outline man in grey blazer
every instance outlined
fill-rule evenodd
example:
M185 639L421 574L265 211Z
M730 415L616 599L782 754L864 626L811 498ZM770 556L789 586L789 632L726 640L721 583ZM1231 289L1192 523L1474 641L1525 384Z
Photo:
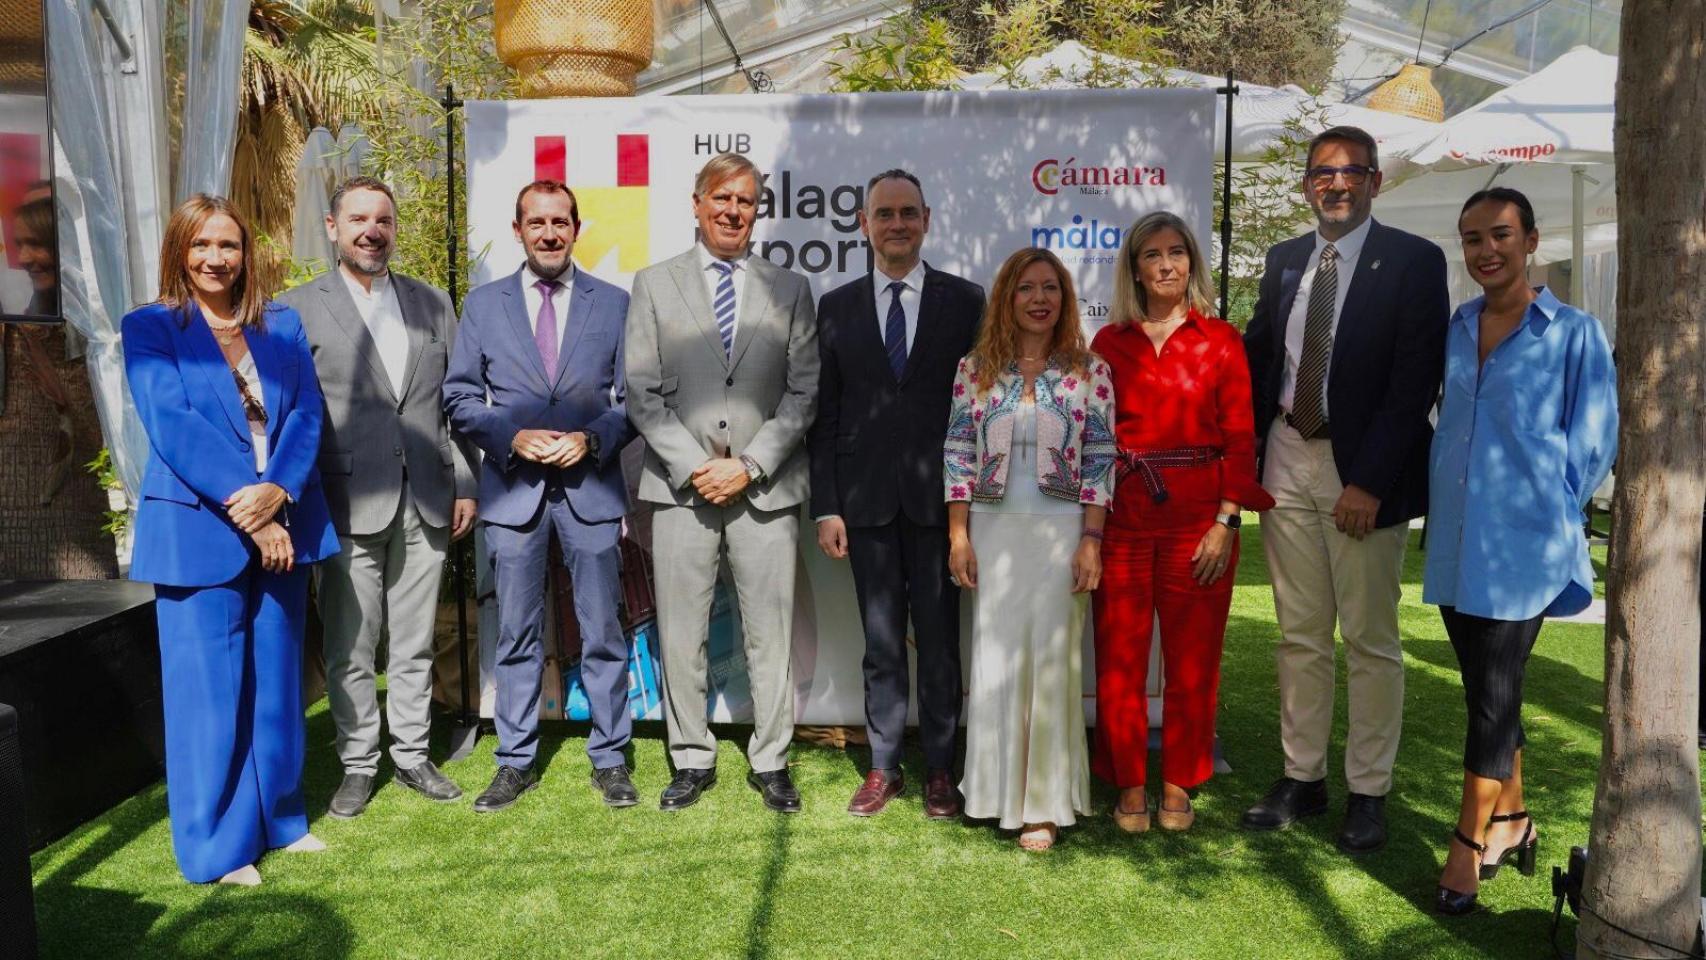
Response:
M315 570L328 691L345 778L329 803L329 815L343 819L360 815L372 795L380 754L380 722L375 679L375 655L382 634L389 635L387 714L397 781L438 802L455 801L462 792L428 760L434 617L448 543L471 530L477 509L471 450L450 432L439 401L455 316L443 291L387 269L395 241L396 212L390 189L374 177L355 177L334 191L325 227L338 252L338 266L279 297L300 313L324 396L325 414L319 458L322 481L342 550Z
M633 728L628 704L627 645L619 623L619 535L628 500L619 455L634 435L625 411L622 351L628 294L576 268L570 256L581 227L574 193L558 180L538 180L524 188L517 197L514 228L527 260L517 272L469 292L443 393L451 423L485 452L480 475L481 517L495 567L500 626L495 652L497 768L492 784L474 803L476 813L504 809L537 784L536 759L543 659L543 604L549 541L555 534L570 574L582 644L581 677L590 701L592 728L587 745L594 787L608 806L625 807L639 802L623 753Z
M803 438L814 416L819 365L813 298L807 280L748 252L761 178L753 162L740 154L721 154L708 162L696 178L693 200L699 242L686 252L637 273L627 320L627 379L633 391L629 412L647 447L638 496L657 505L652 526L667 726L674 777L660 799L662 810L685 809L715 782L716 744L707 724L707 624L721 554L726 549L738 597L755 723L748 750L749 782L773 811L797 812L801 802L785 766L794 717L790 655L800 505L807 499L809 476Z

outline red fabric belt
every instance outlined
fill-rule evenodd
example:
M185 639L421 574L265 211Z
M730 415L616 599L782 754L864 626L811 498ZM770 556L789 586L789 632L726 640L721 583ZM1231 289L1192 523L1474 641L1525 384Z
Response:
M1132 472L1137 472L1145 489L1156 504L1164 503L1169 496L1161 474L1161 469L1201 466L1217 463L1223 456L1221 448L1209 446L1192 446L1149 451L1117 450L1117 481L1121 481Z

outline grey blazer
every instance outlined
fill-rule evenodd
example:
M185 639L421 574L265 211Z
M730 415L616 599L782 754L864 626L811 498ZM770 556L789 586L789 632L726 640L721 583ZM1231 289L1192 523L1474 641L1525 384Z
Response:
M346 285L333 268L277 298L300 312L324 397L325 412L318 463L334 526L340 536L367 535L383 531L396 515L406 466L409 488L422 519L434 528L449 525L453 499L477 497L473 453L464 440L452 437L440 400L450 346L455 336L455 315L444 291L394 272L390 275L408 331L409 347L401 397L397 396Z
M748 257L731 360L724 354L701 267L698 247L641 271L634 278L626 326L626 365L629 415L647 446L638 496L644 501L680 505L705 504L690 484L691 473L709 458L748 455L764 470L765 480L749 487L746 496L757 509L772 511L797 506L809 496L809 470L803 439L815 413L819 367L814 301L807 279L754 255Z

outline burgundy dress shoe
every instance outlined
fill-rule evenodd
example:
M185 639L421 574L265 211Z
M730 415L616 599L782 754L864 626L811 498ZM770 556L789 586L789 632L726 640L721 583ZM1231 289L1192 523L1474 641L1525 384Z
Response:
M944 769L929 770L925 787L925 815L932 820L957 820L962 814L962 799L952 780L951 772Z
M867 817L881 812L890 800L901 793L904 785L904 777L900 770L889 771L873 768L853 796L847 811L854 816Z

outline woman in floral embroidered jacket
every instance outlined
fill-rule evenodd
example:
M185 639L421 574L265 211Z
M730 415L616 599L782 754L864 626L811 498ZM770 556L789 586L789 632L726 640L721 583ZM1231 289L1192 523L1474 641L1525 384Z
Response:
M1101 579L1100 539L1114 485L1113 390L1106 365L1086 348L1070 274L1048 250L1029 247L1010 256L998 272L976 347L959 365L943 457L953 581L976 595L968 704L966 769L961 785L968 817L998 820L1002 829L1021 829L1019 844L1030 851L1050 848L1059 828L1090 812L1088 756L1082 700L1081 640L1088 596Z

